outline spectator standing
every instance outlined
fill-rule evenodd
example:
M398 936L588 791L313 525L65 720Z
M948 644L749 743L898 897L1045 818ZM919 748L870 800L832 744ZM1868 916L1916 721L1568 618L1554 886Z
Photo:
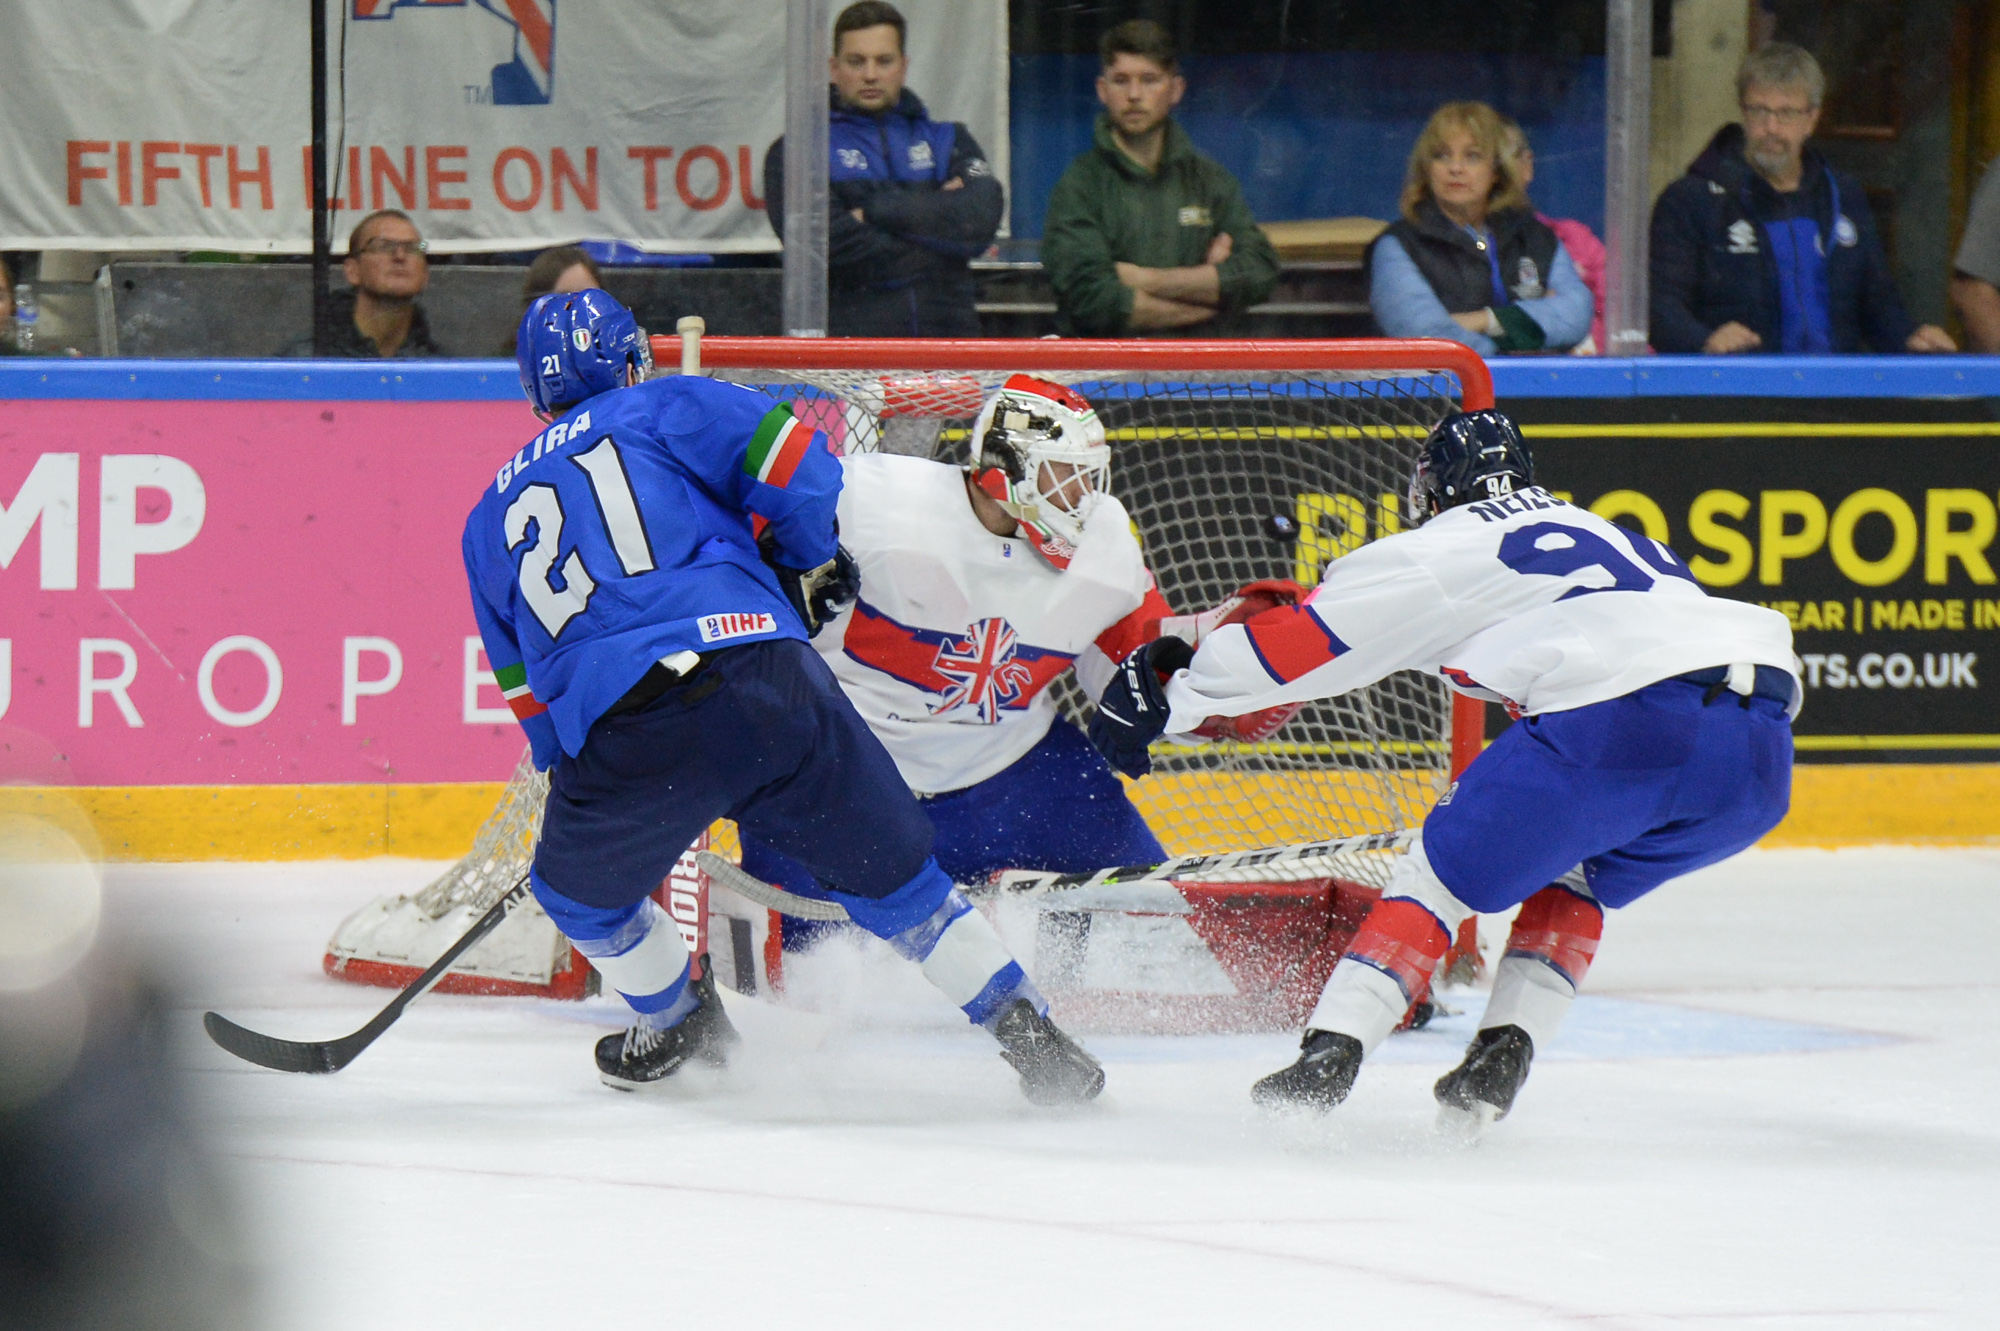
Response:
M1985 353L2000 352L2000 159L1996 159L1987 169L1972 199L1961 244L1955 256L1950 297L1964 324L1968 350Z
M1655 206L1651 230L1651 342L1660 353L1731 353L1755 351L1789 354L1957 350L1947 333L1932 325L1914 326L1899 297L1864 192L1853 178L1835 171L1807 144L1819 121L1825 78L1813 55L1792 43L1770 42L1748 56L1736 76L1743 122L1722 127L1683 177L1664 190Z
M1604 316L1604 276L1606 252L1603 242L1586 224L1576 219L1554 218L1537 210L1535 216L1556 234L1593 297L1593 318L1589 337L1573 349L1574 354L1604 354L1607 350ZM1511 169L1524 195L1530 190L1535 174L1534 153L1523 130L1512 118L1502 116L1502 155Z
M593 258L578 246L561 246L542 251L529 265L523 283L521 317L538 296L552 292L566 294L603 288L601 272ZM494 354L512 359L516 355L519 320L518 316Z
M843 10L835 21L829 134L831 209L828 239L829 333L835 336L976 336L980 331L969 261L991 245L1004 208L1004 193L976 140L963 123L932 121L919 97L907 89L906 19L883 0L860 0ZM781 136L766 153L763 176L767 215L780 237L784 234L784 141Z
M1491 107L1475 101L1441 105L1420 135L1408 162L1399 218L1371 245L1368 257L1371 309L1384 333L1392 337L1438 337L1463 342L1484 355L1572 349L1590 335L1593 296L1554 230L1535 215L1503 149L1502 119Z
M1221 165L1198 152L1171 114L1187 89L1171 39L1157 23L1135 19L1112 28L1100 43L1101 72L1095 90L1105 109L1096 122L1094 147L1071 163L1054 188L1046 217L1040 257L1055 291L1063 331L1088 334L1116 334L1195 329L1267 299L1278 280L1278 255L1249 212L1236 179Z
M331 293L329 355L335 358L426 358L446 355L432 338L420 299L428 283L427 247L413 221L400 210L381 210L365 216L351 232L342 272L351 289ZM310 334L287 345L281 355L306 358L314 353Z

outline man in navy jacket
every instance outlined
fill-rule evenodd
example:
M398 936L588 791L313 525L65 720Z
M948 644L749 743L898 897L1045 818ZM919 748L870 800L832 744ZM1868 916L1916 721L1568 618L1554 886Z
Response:
M1747 57L1737 79L1743 123L1724 126L1682 178L1663 191L1654 209L1651 234L1651 343L1659 353L1800 353L1956 351L1950 336L1934 325L1915 326L1903 307L1862 188L1806 146L1819 117L1825 79L1812 55L1798 46L1773 41Z
M844 9L835 22L830 129L829 329L831 336L976 336L980 331L968 261L991 245L1004 209L1004 193L976 140L962 123L931 121L920 100L906 88L905 18L884 0L860 0ZM764 191L769 219L781 238L784 231L783 137L769 148L764 162Z

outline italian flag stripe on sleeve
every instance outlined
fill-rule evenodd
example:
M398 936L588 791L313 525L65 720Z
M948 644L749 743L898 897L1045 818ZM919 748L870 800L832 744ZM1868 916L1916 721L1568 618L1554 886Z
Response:
M796 418L788 405L782 404L774 407L762 418L749 446L743 466L745 472L756 480L778 487L788 484L810 445L813 432Z
M536 699L526 681L525 667L519 663L495 670L495 679L516 718L522 720L547 711L546 705Z

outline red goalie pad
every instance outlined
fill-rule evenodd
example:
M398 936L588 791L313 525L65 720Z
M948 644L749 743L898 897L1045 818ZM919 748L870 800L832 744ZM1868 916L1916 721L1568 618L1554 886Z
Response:
M1208 718L1193 732L1204 739L1255 743L1267 739L1283 728L1303 707L1304 703L1291 703L1236 716L1216 716ZM1268 579L1249 583L1219 609L1225 612L1208 630L1246 621L1269 610L1297 605L1306 597L1307 591L1297 583L1283 579Z

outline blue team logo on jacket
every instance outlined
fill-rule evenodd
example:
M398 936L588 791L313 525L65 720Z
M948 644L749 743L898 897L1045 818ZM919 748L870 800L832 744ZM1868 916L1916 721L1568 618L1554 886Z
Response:
M476 0L477 6L514 29L513 60L493 68L491 80L494 105L546 105L552 100L556 0ZM390 20L397 9L465 9L475 0L350 0L354 20Z
M983 724L996 724L1004 711L1022 711L1073 662L1073 655L1023 644L1013 626L1000 616L978 620L961 633L914 628L895 621L862 601L857 604L845 635L844 648L849 658L935 696L927 705L932 716L961 712Z

